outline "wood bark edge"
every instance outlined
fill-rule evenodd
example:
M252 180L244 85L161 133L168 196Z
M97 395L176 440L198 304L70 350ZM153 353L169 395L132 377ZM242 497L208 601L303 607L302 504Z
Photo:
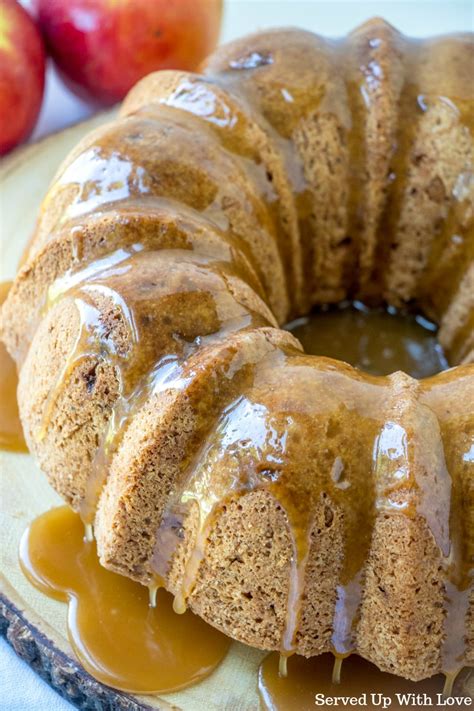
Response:
M75 661L70 658L58 648L36 627L29 622L22 612L0 592L0 634L4 636L19 657L23 660L57 692L64 698L82 711L156 711L156 709L138 702L128 695L101 684L92 677Z

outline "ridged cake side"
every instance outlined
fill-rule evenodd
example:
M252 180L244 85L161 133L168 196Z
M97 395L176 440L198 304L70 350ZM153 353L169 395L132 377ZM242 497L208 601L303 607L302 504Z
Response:
M381 20L373 20L342 40L328 40L300 30L267 31L220 48L208 61L202 75L179 72L154 73L138 84L124 103L119 120L90 134L65 161L44 201L31 247L2 311L2 335L20 368L19 404L27 441L55 488L93 526L102 563L147 585L163 584L175 594L176 608L190 607L224 632L256 647L313 655L330 649L341 655L355 650L386 670L417 680L441 670L449 674L474 658L474 617L471 575L473 527L474 365L472 126L471 38L463 35L419 42L406 38ZM277 327L314 306L347 298L416 306L440 323L439 337L456 369L419 383L401 372L382 379L367 376L340 362L303 355L297 340Z

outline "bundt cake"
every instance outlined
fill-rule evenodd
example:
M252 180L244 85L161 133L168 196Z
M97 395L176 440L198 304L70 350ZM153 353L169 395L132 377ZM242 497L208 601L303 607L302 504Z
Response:
M227 634L256 647L309 656L330 650L342 656L354 650L383 669L414 680L474 663L474 256L472 155L473 45L469 34L414 41L376 18L341 40L329 40L295 28L263 32L219 48L198 74L167 70L146 77L130 92L116 121L86 136L62 165L44 201L30 248L2 311L2 336L20 368L19 403L28 444L54 487L94 531L102 564L151 587L161 584L174 593L177 612L187 606ZM419 310L439 324L439 338L454 368L419 382L400 371L384 378L367 375L340 361L305 355L298 341L280 326L317 305L354 299Z

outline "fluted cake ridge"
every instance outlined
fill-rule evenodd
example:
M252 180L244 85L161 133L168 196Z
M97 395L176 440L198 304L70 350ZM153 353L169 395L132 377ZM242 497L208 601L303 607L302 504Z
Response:
M474 663L474 598L471 587L474 546L474 297L472 37L465 34L422 40L409 39L380 19L368 22L343 39L329 40L296 28L262 32L220 47L198 74L171 70L149 75L128 94L117 120L87 136L63 163L43 203L34 236L2 312L1 334L20 369L19 404L27 441L53 486L94 531L102 564L150 586L162 584L174 593L177 611L187 606L229 635L256 647L312 655L331 650L342 656L354 650L387 671L416 680ZM423 311L439 325L439 338L454 368L420 382L401 372L385 377L369 376L339 361L304 354L298 341L280 327L313 307L353 298Z

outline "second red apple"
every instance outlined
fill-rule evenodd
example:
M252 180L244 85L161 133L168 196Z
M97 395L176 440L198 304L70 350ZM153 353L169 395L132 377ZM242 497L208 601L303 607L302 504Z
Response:
M220 0L35 0L38 18L50 52L70 87L78 94L102 104L112 104L122 99L131 87L143 76L158 69L178 68L193 70L212 50L217 42L220 25L222 4Z

